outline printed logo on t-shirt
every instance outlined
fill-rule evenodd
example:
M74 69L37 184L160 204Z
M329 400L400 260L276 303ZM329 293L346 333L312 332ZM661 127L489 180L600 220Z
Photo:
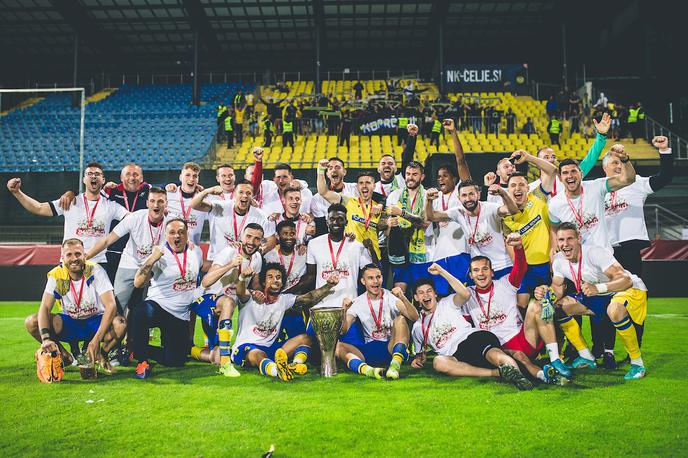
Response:
M437 325L434 329L432 333L432 338L434 342L435 347L439 349L443 348L457 328L450 323L445 324Z
M583 221L582 225L579 223L579 230L582 232L591 230L596 227L599 223L599 219L596 214L590 213L583 213L582 221Z
M194 290L196 287L196 280L195 276L193 276L191 272L187 272L183 278L178 278L173 282L172 287L174 291L183 292Z
M101 220L93 219L89 225L86 218L85 218L78 221L77 226L75 233L79 237L103 237L105 234L105 222Z
M496 310L493 312L489 313L489 318L482 314L479 322L479 327L482 329L488 330L493 328L501 324L506 320L507 316L502 310Z
M339 260L336 270L340 277L340 283L342 278L347 278L350 276L349 267L348 263L344 260ZM323 280L327 280L332 274L335 270L331 261L326 261L323 266L321 277Z
M614 216L624 211L628 208L628 202L616 193L613 203L611 198L611 194L607 194L605 197L605 216Z
M375 340L379 340L386 341L391 339L392 333L392 325L391 321L386 321L378 328L374 328L371 333L371 337Z
M85 319L97 314L99 311L96 303L92 301L88 301L85 297L79 306L81 307L78 308L72 304L65 306L65 301L63 301L63 306L64 310L71 318L78 319Z
M473 238L472 236L469 240L469 244L478 246L479 247L484 247L492 243L494 237L488 232L481 232L477 230Z
M190 213L186 219L186 222L189 228L190 229L194 229L196 228L198 224L196 215Z
M153 245L151 244L145 244L147 245L142 245L137 247L136 252L137 257L140 259L144 259L148 257L152 253L152 249Z
M277 321L273 321L273 316L271 313L268 317L254 325L252 329L253 334L260 337L264 339L268 339L277 332Z

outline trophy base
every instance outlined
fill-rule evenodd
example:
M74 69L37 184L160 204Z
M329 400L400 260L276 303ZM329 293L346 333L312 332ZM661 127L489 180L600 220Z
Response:
M321 358L321 370L320 372L322 377L328 378L333 377L337 375L337 370L336 361L334 355L325 355L323 354Z

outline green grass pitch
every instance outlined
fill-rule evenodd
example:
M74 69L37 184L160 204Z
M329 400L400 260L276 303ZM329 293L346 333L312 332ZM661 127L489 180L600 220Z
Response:
M290 384L279 383L249 370L236 380L217 376L215 367L195 362L177 370L155 366L152 379L143 381L132 379L133 368L120 368L114 376L103 376L96 382L81 381L77 369L69 368L61 384L41 385L36 378L33 353L38 346L24 331L23 318L37 309L37 303L0 303L0 456L203 456L258 457L274 444L276 457L347 456L629 456L687 456L688 446L688 299L651 299L643 349L648 375L643 381L623 382L626 367L613 372L599 370L579 372L573 383L565 387L538 387L530 392L518 392L514 387L492 380L456 379L435 375L430 368L418 372L404 366L401 381L390 382L367 379L341 371L335 379L321 380L316 370ZM626 356L617 338L617 358Z

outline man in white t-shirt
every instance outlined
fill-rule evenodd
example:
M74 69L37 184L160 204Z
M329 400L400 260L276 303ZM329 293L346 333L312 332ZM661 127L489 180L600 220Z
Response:
M471 293L460 281L439 265L433 263L428 270L431 275L443 277L455 292L439 301L432 278L423 278L414 284L414 298L422 307L420 318L413 324L412 332L415 354L411 367L421 369L427 360L428 347L437 354L433 361L433 368L438 372L455 377L499 377L523 390L532 389L532 383L521 373L515 360L503 351L498 337L489 330L473 328L463 315L462 307Z
M263 180L263 149L256 146L253 150L253 154L255 161L254 165L247 167L245 175L246 179L252 183L254 196L258 205L262 209L266 209L267 214L279 212L280 202L283 198L284 191L288 188L299 188L302 193L302 206L301 211L307 213L313 195L305 181L294 179L292 170L290 165L286 163L279 163L275 165L273 180Z
M198 183L200 172L200 166L193 162L186 162L182 167L179 177L181 184L174 192L167 191L168 213L168 218L180 218L186 221L188 228L188 238L194 245L193 249L202 260L203 256L200 246L202 233L204 224L207 218L207 213L199 211L193 208L192 204L193 198L197 195L199 187Z
M122 220L128 213L126 209L101 194L101 190L105 181L102 166L96 163L89 163L84 171L83 182L85 186L85 191L77 196L74 204L70 206L68 210L64 210L59 199L49 202L39 202L23 193L21 189L21 178L11 178L7 184L8 189L25 209L36 215L49 217L64 215L65 220L64 229L64 240L76 238L84 242L84 247L87 251L100 239L105 237L113 220ZM102 252L91 260L106 268L106 254Z
M409 329L406 320L415 321L419 318L414 305L404 296L404 292L396 286L391 292L383 288L382 270L376 265L370 264L363 267L361 274L361 282L367 291L353 300L348 297L344 299L342 305L346 310L342 331L344 335L356 320L362 325L364 340L363 345L354 345L343 342L337 343L336 356L345 363L349 369L355 373L380 380L384 377L393 380L399 379L401 364L408 359ZM383 377L384 366L389 367Z
M658 191L671 182L673 175L673 158L667 137L659 136L652 139L653 145L659 150L660 164L660 169L658 173L649 177L636 176L635 182L631 185L617 191L613 191L605 195L605 211L606 221L614 252L614 256L627 270L642 277L642 265L641 250L650 246L643 208L648 195ZM603 167L606 177L618 176L622 171L623 165L619 159L608 154L603 157Z
M86 262L83 243L80 239L71 238L63 242L61 252L61 264L50 271L39 309L37 314L27 317L25 323L27 331L42 345L37 353L38 373L40 379L42 374L51 369L42 366L39 352L58 354L66 367L75 359L59 342L89 341L86 353L92 364L100 361L107 366L107 354L124 336L126 328L125 319L116 316L116 307L112 286L104 269L96 263ZM56 314L51 313L56 300L60 301L63 312ZM61 374L62 366L52 368Z
M190 330L189 325L191 304L198 297L197 288L203 262L202 257L189 247L188 226L184 219L174 218L165 222L165 244L153 246L152 253L139 268L134 278L134 287L141 288L150 282L145 301L132 307L129 316L129 344L138 362L135 374L136 378L144 379L151 375L150 360L155 360L166 366L178 367L185 364L189 350ZM160 328L161 338L161 347L148 346L149 330L154 327Z
M460 183L458 187L458 193L461 206L450 208L446 211L437 211L427 205L427 220L435 222L443 222L452 221L460 225L466 237L471 256L484 256L490 259L495 273L493 278L498 279L511 272L512 262L504 242L502 227L502 220L505 216L514 215L520 212L514 201L502 187L496 184L490 185L489 194L499 194L502 198L504 203L480 202L480 189L477 183L471 180L467 180ZM428 198L437 198L437 190L428 190ZM467 282L472 285L472 279Z
M217 201L210 202L205 200L207 196L223 192L219 186L205 189L196 195L191 203L195 210L204 214L209 214L214 216L213 231L210 235L210 247L207 258L212 261L216 255L234 242L238 242L244 227L252 223L258 224L264 231L265 242L263 252L271 250L277 243L275 235L274 223L268 220L264 212L250 204L254 196L250 182L243 180L236 184L233 202Z
M508 158L502 158L497 162L496 172L488 172L484 177L484 186L489 189L493 185L499 186L501 188L506 191L509 178L513 173L517 171L515 164ZM493 192L492 193L488 192L487 198L487 202L501 204L503 203L502 194Z
M162 244L165 240L163 236L164 228L164 220L167 207L167 194L163 189L154 187L148 191L148 197L146 204L148 208L136 211L119 223L108 236L99 240L86 254L86 259L91 259L103 250L116 242L123 237L127 237L128 241L122 253L115 279L114 289L118 304L119 312L124 316L134 291L134 278L137 270L151 253L153 246Z
M612 146L609 153L612 157L616 157L623 164L622 171L619 175L611 177L582 182L582 173L577 161L569 158L562 161L558 167L559 177L564 186L564 191L551 198L548 205L550 222L553 227L565 222L572 222L577 224L582 237L582 243L600 246L612 253L612 246L605 218L605 195L610 192L619 190L632 184L635 180L636 175L632 164L622 145L618 144Z
M236 284L239 310L237 335L232 356L233 363L242 366L249 365L259 368L260 373L266 376L278 378L283 381L291 381L294 374L303 375L307 372L306 362L310 349L310 338L305 334L294 336L283 342L277 340L282 323L285 311L293 307L311 308L325 297L337 284L340 277L336 274L329 276L325 284L314 290L302 295L282 294L286 273L280 263L269 263L260 271L259 291L249 292L247 285L254 272L249 265L243 268ZM291 364L287 361L291 355L295 356Z
M279 201L279 206L264 207L263 211L271 222L277 224L283 221L291 221L295 224L296 230L297 246L304 254L308 241L315 236L316 228L313 218L309 213L302 212L302 193L300 189L290 187L285 190L283 194L283 199ZM276 212L268 213L273 210Z
M337 157L329 158L327 169L325 173L329 181L329 190L333 191L351 198L357 198L359 195L356 183L343 182L347 172L343 161ZM330 203L323 197L318 194L316 194L311 201L310 208L310 212L315 219L316 225L316 234L321 235L327 233L327 226L326 222L328 210Z
M610 318L631 359L631 367L624 378L630 380L645 377L645 368L641 356L640 347L645 319L647 315L647 288L639 277L625 270L614 258L611 253L601 247L589 244L583 246L581 236L575 223L563 223L556 231L559 252L555 256L552 266L553 278L551 287L539 286L534 293L537 299L549 298L554 295L552 299L564 314L558 320L565 334L581 355L573 361L573 367L596 367L596 362L583 337L580 328L573 315L587 315L598 319L606 315ZM565 279L571 280L577 292L566 294Z

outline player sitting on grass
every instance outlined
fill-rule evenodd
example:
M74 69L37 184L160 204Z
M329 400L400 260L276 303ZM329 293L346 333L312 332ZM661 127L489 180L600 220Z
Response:
M308 350L304 345L310 340L306 334L298 335L284 342L277 341L285 311L296 306L309 308L321 301L339 282L339 276L335 273L329 276L325 285L308 293L297 296L292 294L281 294L287 277L284 267L278 263L267 263L260 272L259 280L262 291L249 291L247 285L254 272L250 266L243 267L236 286L239 311L237 336L232 357L234 363L241 366L248 365L258 367L261 374L272 377L276 377L283 381L293 380L293 374L304 375L307 371L305 363ZM294 361L288 364L288 356L294 354Z
M408 359L409 330L406 320L417 321L418 313L399 287L395 287L391 292L382 287L382 275L379 267L374 264L368 264L362 268L361 281L367 291L352 301L346 297L342 305L347 309L341 334L345 334L358 318L362 326L365 344L359 348L351 344L339 342L336 351L336 356L345 363L349 369L361 375L382 379L383 369L377 366L389 366L385 376L389 379L398 379L401 364Z
M434 262L428 269L430 274L442 276L456 293L439 300L435 288L434 280L427 278L419 279L414 285L414 298L422 307L421 317L414 324L412 332L416 355L411 364L414 369L422 368L427 359L426 352L427 345L438 354L433 361L433 367L438 372L457 377L499 377L522 390L532 390L532 383L521 373L515 360L506 354L500 347L499 338L489 331L473 328L463 315L461 306L467 299L471 293L462 283L443 268Z
M61 252L61 264L50 271L38 313L28 317L25 322L27 331L42 345L40 351L54 354L59 353L64 364L69 365L73 362L73 358L59 342L83 341L88 342L87 355L92 363L99 361L107 366L107 354L125 335L126 325L123 317L116 317L117 310L112 286L104 269L95 263L86 262L83 243L78 239L71 238L63 242ZM51 311L56 299L61 301L62 313L52 315ZM43 360L37 357L39 379L41 373L47 369L41 367ZM105 345L101 349L101 341Z
M517 304L517 294L524 276L528 267L521 237L518 233L510 233L505 242L514 249L514 267L509 275L493 281L494 272L489 258L477 256L471 260L469 274L476 285L468 288L469 293L463 306L466 315L470 315L476 327L490 331L498 337L505 352L513 357L526 367L531 376L548 383L558 383L567 381L556 377L556 371L567 379L573 375L560 359L553 321L542 320L542 304L533 300L529 305L523 319ZM530 361L536 356L543 345L543 340L551 362L542 369Z
M588 244L583 250L580 233L575 223L562 223L557 230L557 244L560 251L554 257L553 267L552 293L560 300L555 304L561 308L563 316L558 320L567 337L578 351L580 356L572 363L573 368L596 367L596 363L581 332L580 327L572 315L589 315L593 318L608 314L631 359L631 367L624 378L628 380L645 377L645 369L639 346L647 313L647 288L640 278L624 269L608 251L602 247ZM548 286L539 286L534 295L540 300L550 293ZM572 281L576 289L576 294L565 295L565 279Z

